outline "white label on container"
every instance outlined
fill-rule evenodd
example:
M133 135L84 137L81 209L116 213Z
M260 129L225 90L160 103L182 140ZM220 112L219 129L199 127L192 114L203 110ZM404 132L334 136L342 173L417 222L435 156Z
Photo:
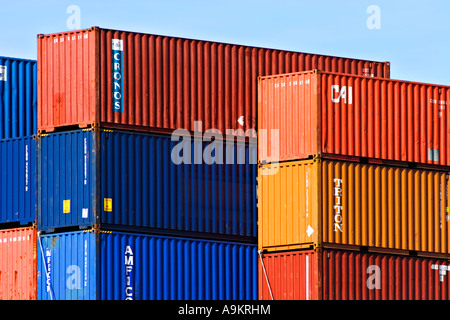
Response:
M87 138L84 138L84 185L87 185Z
M331 98L332 102L337 103L338 103L343 99L346 104L352 104L352 87L343 86L341 87L338 85L332 85L331 88Z
M50 292L51 290L51 276L52 268L51 259L51 255L52 253L50 249L46 248L45 252L45 258L46 256L45 263L47 268L46 271L47 272L46 279L46 288L47 292Z
M88 279L88 245L87 240L85 240L84 249L85 256L84 257L84 286L87 287Z
M306 254L306 260L305 258L306 266L306 284L305 282L306 288L306 300L309 300L309 256L310 255Z
M450 271L450 266L443 265L439 265L435 264L433 265L431 265L431 269L435 270L439 270L440 281L443 282L444 278L444 277L447 273L447 271Z
M123 113L123 101L122 97L123 93L123 82L122 77L123 67L123 40L117 39L112 39L112 61L113 71L112 69L113 75L113 85L112 89L113 93L113 111Z
M134 271L133 273L134 265L134 254L132 249L130 245L127 245L125 251L125 260L125 294L126 300L134 300Z
M82 211L82 218L84 219L88 218L88 210L90 209L86 208L83 208Z
M0 81L7 81L7 66L0 65Z
M342 234L343 231L342 226L342 220L343 220L342 216L343 212L342 199L342 179L333 179L334 185L333 193L335 201L333 208L334 210L334 230L335 232L339 230Z
M123 40L119 39L112 39L112 50L124 51L123 50Z
M306 231L308 236L309 238L311 235L314 231L314 230L309 224Z
M306 183L305 187L306 196L305 194L306 202L306 218L310 217L309 216L309 167L308 170L305 172L306 176Z
M439 161L439 151L440 150L436 149L429 148L428 151L428 160L433 161Z
M29 175L29 154L28 145L26 145L25 148L25 189L26 193L28 190L28 186L29 178L28 173Z

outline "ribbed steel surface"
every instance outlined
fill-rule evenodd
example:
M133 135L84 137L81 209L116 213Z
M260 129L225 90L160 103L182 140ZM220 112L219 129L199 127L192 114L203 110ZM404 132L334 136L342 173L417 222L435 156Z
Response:
M36 300L37 295L36 269L37 271L36 240L36 229L32 227L23 228L1 229L0 232L0 300Z
M449 184L448 173L439 171L316 159L281 163L272 166L264 165L259 168L258 186L259 248L271 251L304 248L313 246L346 248L346 246L367 247L371 250L383 252L390 251L415 251L425 255L450 254L449 223L449 200L448 196ZM272 169L275 174L269 175Z
M37 133L37 61L31 60L0 56L0 139L20 137L33 135Z
M342 157L349 160L353 157L400 162L413 162L417 164L450 166L449 139L450 128L448 124L450 117L448 106L450 102L450 86L387 79L373 78L316 71L264 77L260 78L259 117L258 129L268 129L267 140L259 139L259 160L262 162L298 160L314 156L328 155L333 158ZM279 150L278 159L270 159L270 149ZM272 141L270 134L274 130L279 130L279 138Z
M37 221L37 170L36 139L32 136L25 136L25 137L6 139L0 140L0 223L20 223L22 226Z
M300 251L279 252L262 255L263 264L259 263L259 299L266 300L336 300L448 300L450 296L450 290L449 277L450 263L448 259L437 259L398 255L369 253L340 250L327 250L317 249Z
M195 121L202 121L202 130L217 129L224 133L226 129L243 130L257 129L257 76L309 70L318 68L329 71L389 78L389 63L269 49L189 39L105 29L94 27L89 29L38 36L39 117L37 126L40 131L51 132L58 127L76 125L81 127L89 125L101 125L106 128L123 128L148 131L169 131L177 129L195 130Z
M39 143L39 186L41 191L39 206L39 230L51 231L55 228L75 226L87 227L98 224L111 229L138 229L160 233L183 234L193 233L197 236L220 237L256 241L257 234L256 179L257 171L256 146L237 142L227 147L223 144L223 156L216 150L216 163L210 155L212 143L188 137L172 141L171 136L119 131L77 131L55 133L40 137ZM172 158L172 154L183 154L179 146L184 146L185 155L190 151L185 163L176 164Z
M255 245L195 239L168 237L118 232L79 232L71 232L42 235L39 241L42 245L43 256L38 259L38 300L122 300L126 299L139 300L256 300L258 292L257 249Z

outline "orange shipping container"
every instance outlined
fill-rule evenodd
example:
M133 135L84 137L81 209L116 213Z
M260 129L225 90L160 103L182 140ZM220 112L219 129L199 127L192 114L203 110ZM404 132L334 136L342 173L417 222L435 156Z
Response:
M0 300L36 300L37 290L37 277L36 234L36 229L33 227L17 228L0 230Z
M263 163L305 159L315 157L328 157L332 159L353 160L362 158L377 159L377 164L384 160L399 162L414 162L419 164L449 166L450 162L450 114L448 107L450 103L450 87L428 84L386 79L314 71L259 77L258 120L259 161Z
M317 247L342 248L356 246L368 247L372 251L382 252L395 250L415 251L425 255L450 253L449 239L448 174L440 171L416 169L349 162L314 159L274 164L260 165L258 173L258 225L259 249L270 251Z

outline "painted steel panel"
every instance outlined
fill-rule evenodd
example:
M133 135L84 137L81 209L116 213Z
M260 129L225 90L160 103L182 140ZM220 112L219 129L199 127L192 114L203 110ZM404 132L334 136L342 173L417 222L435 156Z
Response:
M38 36L38 59L39 109L38 128L40 132L52 132L56 127L100 125L105 128L141 130L154 132L171 131L177 129L196 130L195 121L202 121L202 130L215 129L225 133L226 129L239 130L249 136L255 135L257 121L257 77L263 75L310 70L317 68L330 71L389 78L390 63L295 52L157 35L130 32L93 27L89 29Z
M37 169L36 140L34 136L25 136L25 137L6 139L0 140L0 223L18 223L22 225L33 223L37 220Z
M0 229L0 300L36 300L37 296L37 284L36 280L37 272L36 239L36 229L31 226L26 228L22 228Z
M256 300L258 295L257 250L256 245L186 238L167 237L132 233L95 231L83 232L83 231L42 235L40 239L42 246L43 258L38 259L38 300L165 300Z
M37 61L24 59L0 56L0 139L6 139L33 135L37 133Z
M264 129L268 130L266 139L259 139L259 162L270 162L306 159L310 157L328 155L335 157L340 156L345 159L362 158L445 166L450 166L450 154L448 150L450 143L450 128L448 124L450 116L447 106L450 102L450 87L441 85L331 73L316 71L259 77L259 131ZM278 130L278 137L271 138L271 130ZM272 148L276 153L271 155Z
M263 254L259 264L259 299L264 300L327 300L448 300L450 296L450 289L449 278L450 263L448 259L443 259L372 253L338 250L318 249L314 250L304 250Z
M188 136L175 136L108 130L79 130L70 132L54 133L41 137L39 141L39 180L41 192L39 206L39 230L50 231L55 228L78 226L85 228L97 224L110 229L138 229L161 233L194 233L198 236L227 237L256 241L257 235L256 179L257 173L256 145L236 141L223 145L217 140L211 142ZM185 158L177 159L178 154Z
M340 246L362 246L381 251L392 250L414 251L432 254L450 254L449 226L449 203L448 194L449 186L448 173L439 171L386 166L349 162L314 159L260 166L258 177L259 248L271 251L303 248L311 246ZM273 175L268 174L273 170Z

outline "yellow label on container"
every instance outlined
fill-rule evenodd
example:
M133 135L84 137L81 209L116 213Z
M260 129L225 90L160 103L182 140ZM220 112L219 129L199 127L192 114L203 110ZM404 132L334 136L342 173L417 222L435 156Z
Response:
M446 207L446 212L449 212L449 207Z
M63 213L70 213L70 200L63 200Z
M104 198L104 211L108 212L112 212L112 199L110 198Z

